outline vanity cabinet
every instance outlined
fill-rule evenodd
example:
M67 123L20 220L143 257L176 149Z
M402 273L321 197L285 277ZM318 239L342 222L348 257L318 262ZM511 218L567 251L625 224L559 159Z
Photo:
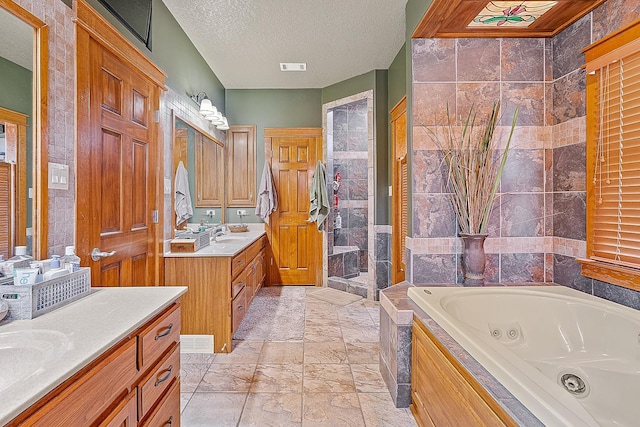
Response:
M258 290L265 282L265 254L266 236L262 236L234 256L195 256L165 257L165 285L170 286L188 286L188 291L182 298L182 333L186 335L214 335L214 353L227 353L232 351L232 336L240 324Z
M481 425L486 426L514 426L518 425L505 411L421 322L414 318L412 330L412 363L411 394L412 399L411 410L419 426Z
M7 425L12 426L79 426L83 425L118 426L150 425L149 420L154 420L153 425L166 425L172 417L174 422L179 419L180 407L179 385L180 362L180 305L176 302L144 325L48 394Z
M224 184L225 180L224 165L224 146L196 131L195 140L196 154L195 158L196 168L196 181L195 185L196 193L195 203L196 207L219 207L223 205L224 199Z
M226 205L230 207L252 207L256 205L256 158L255 154L256 146L256 126L232 126L226 131L227 169L226 194Z

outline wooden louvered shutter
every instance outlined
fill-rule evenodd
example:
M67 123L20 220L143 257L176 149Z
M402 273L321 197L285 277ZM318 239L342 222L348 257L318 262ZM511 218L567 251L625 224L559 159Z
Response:
M2 162L0 162L0 254L3 255L5 260L8 259L11 254L12 228L11 218L13 218L12 205L12 200L13 188L11 176L11 164Z
M407 156L405 155L400 162L401 176L401 183L400 187L401 191L401 223L400 227L401 233L401 241L400 245L401 249L401 261L402 267L406 272L406 240L408 233L408 175Z
M640 39L623 36L624 32L593 45L587 51L587 187L587 259L583 264L583 274L597 279L640 289L640 58ZM640 36L640 27L636 31ZM633 40L627 44L624 40Z

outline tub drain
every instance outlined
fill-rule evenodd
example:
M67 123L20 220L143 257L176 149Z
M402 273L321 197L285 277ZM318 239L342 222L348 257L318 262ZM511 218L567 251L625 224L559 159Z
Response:
M570 373L566 373L560 377L560 383L568 392L577 397L584 397L588 394L589 390L588 386L584 380L580 377L574 374Z

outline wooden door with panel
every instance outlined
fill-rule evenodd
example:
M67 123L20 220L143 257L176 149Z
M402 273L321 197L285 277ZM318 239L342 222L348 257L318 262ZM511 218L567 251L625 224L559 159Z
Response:
M117 50L105 44L104 34L96 35L94 31L109 32L113 44L120 37L109 29L84 2L80 2L78 13L78 151L82 158L78 163L77 180L78 221L77 226L78 255L83 259L83 265L92 266L92 286L140 286L160 283L161 219L157 190L162 173L157 160L162 149L157 140L157 125L153 114L159 109L160 92L164 89L164 74L126 41L121 41ZM92 28L82 23L85 18L92 23ZM91 257L92 252L98 252L97 256Z
M278 197L278 208L270 216L267 226L267 234L271 249L271 258L268 262L269 276L269 284L296 285L320 285L322 278L320 270L321 262L322 234L318 231L316 223L308 222L310 201L310 185L317 161L321 158L322 142L322 129L312 128L295 128L291 129L265 128L265 161L271 161L274 184Z

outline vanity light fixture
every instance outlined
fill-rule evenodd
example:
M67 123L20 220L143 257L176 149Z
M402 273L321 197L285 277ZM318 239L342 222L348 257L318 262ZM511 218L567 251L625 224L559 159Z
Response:
M229 128L228 122L226 117L222 117L223 123L219 125L217 125L217 129L222 130L228 130Z
M223 116L212 103L203 90L194 95L190 95L190 97L199 107L199 112L203 115L205 119L209 120L214 126L221 130L226 130L229 128L228 126L226 117ZM219 126L226 125L226 128L223 129Z

